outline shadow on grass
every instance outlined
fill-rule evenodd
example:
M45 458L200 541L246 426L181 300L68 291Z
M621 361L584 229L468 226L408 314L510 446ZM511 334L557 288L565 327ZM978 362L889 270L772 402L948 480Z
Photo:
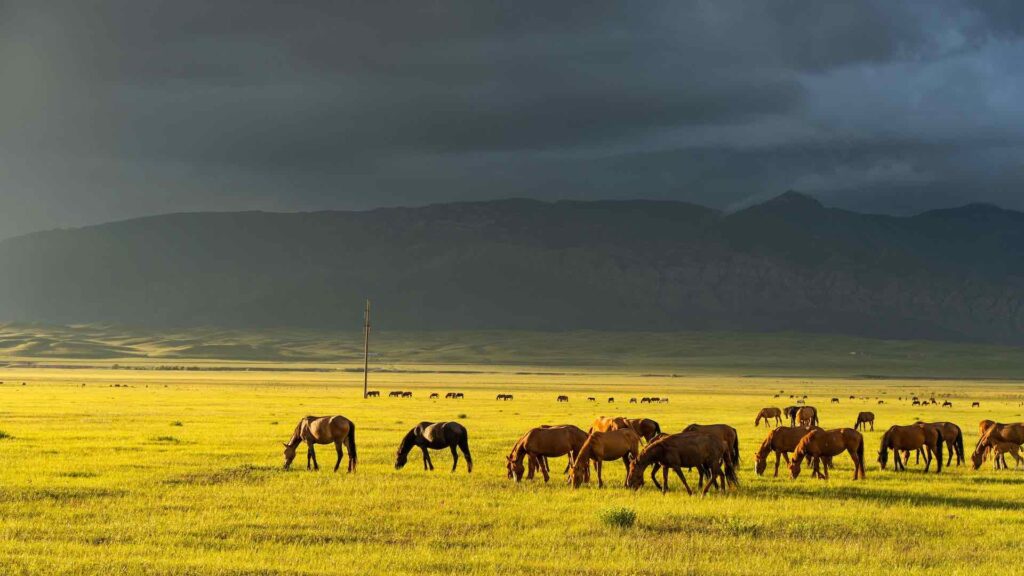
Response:
M812 480L817 484L805 484L802 479L796 481L784 491L778 491L777 487L759 486L752 489L747 495L794 498L823 501L839 498L885 504L909 504L915 506L931 506L969 509L1018 511L1024 509L1024 504L1009 500L1003 501L941 493L931 494L924 494L870 485L870 480L861 485L832 487L817 479Z

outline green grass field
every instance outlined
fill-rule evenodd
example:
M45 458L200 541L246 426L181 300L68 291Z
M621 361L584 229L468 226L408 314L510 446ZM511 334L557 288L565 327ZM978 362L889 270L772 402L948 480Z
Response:
M650 376L646 370L544 369L498 366L401 366L412 371L372 373L372 389L414 391L415 399L360 399L361 373L340 371L244 371L184 371L22 367L17 363L0 370L0 571L4 574L773 574L964 574L1017 572L1024 475L1019 471L951 469L940 475L879 470L874 458L881 433L889 424L950 419L964 427L969 452L981 418L1024 420L1024 387L1013 381L780 378L698 375ZM677 480L665 497L649 484L636 493L620 486L625 472L616 463L606 466L606 489L586 486L574 492L561 481L512 483L505 478L504 456L522 431L542 423L574 423L585 428L596 415L650 416L671 432L693 422L725 422L739 428L743 457L740 490L727 495L687 498ZM753 428L753 416L762 406L790 404L789 393L808 394L827 427L852 426L858 410L877 413L876 431L867 433L869 463L866 482L852 482L849 458L839 457L832 481L754 476L752 452L767 430ZM333 447L320 447L321 473L306 472L302 450L293 471L281 470L281 447L301 415L338 413L356 421L360 463L356 474L332 473ZM415 452L404 470L393 469L394 452L402 435L420 420L458 419L469 428L476 470L449 473L450 454L435 453L436 472L425 473ZM913 393L949 396L954 408L913 407L896 399ZM601 517L620 507L637 513L634 526L608 525ZM631 407L626 399L649 394L670 396L670 404ZM426 400L431 392L464 391L465 401ZM615 405L586 403L588 395L617 398ZM514 392L514 402L495 402L497 392ZM572 396L569 405L554 402L560 392Z

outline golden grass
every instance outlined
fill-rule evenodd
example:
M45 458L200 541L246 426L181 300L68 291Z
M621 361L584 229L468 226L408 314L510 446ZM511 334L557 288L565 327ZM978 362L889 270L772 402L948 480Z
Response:
M940 475L879 470L874 458L881 433L889 424L952 419L965 429L968 452L976 439L978 419L1022 420L1021 385L1013 382L741 378L708 376L671 378L625 373L520 374L524 369L489 366L479 374L374 373L373 390L414 390L415 399L360 399L361 374L333 372L204 372L0 369L0 463L0 571L4 574L771 574L997 574L1017 571L1024 477L1019 471L951 469ZM504 457L513 441L527 428L544 423L574 423L585 428L593 417L614 414L655 417L668 432L694 422L726 422L740 430L743 458L740 491L726 496L687 497L676 481L666 497L648 485L636 494L620 486L624 473L616 463L605 466L608 488L571 490L560 481L513 484L505 478ZM876 431L867 433L869 463L866 482L852 482L849 459L839 457L832 481L755 477L751 454L767 430L753 428L753 417L762 406L790 404L789 393L809 394L826 427L851 426L860 409L877 413ZM321 473L306 472L302 450L292 472L281 471L281 447L300 416L341 413L356 421L360 463L356 475L332 474L333 448L320 447ZM460 419L469 429L476 471L449 473L450 455L437 452L434 473L425 473L415 452L405 470L393 470L394 451L403 433L420 420ZM955 408L913 407L896 399L911 393L949 395ZM632 407L626 399L647 394L670 396L670 404ZM465 391L464 401L426 400L427 393ZM636 513L632 527L601 520L621 513L622 508ZM515 393L512 403L493 400L498 391ZM568 405L554 402L560 392L572 396Z

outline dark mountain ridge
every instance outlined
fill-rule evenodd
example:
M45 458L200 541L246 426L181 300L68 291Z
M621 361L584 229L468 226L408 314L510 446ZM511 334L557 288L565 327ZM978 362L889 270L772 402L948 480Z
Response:
M397 329L536 329L664 330L693 329L823 331L872 336L1024 342L1024 213L978 204L902 217L872 215L825 207L815 199L792 192L731 214L692 204L657 201L546 202L518 199L351 212L269 213L260 212L169 214L77 229L42 232L0 241L0 320L60 323L108 322L150 326L206 326L335 328L360 325L362 298L374 299L378 324Z

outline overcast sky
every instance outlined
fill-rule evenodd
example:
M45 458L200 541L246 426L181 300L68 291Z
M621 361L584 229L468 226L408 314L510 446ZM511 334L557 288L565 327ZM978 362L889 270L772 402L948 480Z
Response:
M171 211L342 209L521 196L547 199L650 198L686 200L731 209L796 188L835 206L900 214L982 200L1024 210L1024 2L947 0L815 0L658 2L544 1L277 2L216 0L126 1L0 0L0 236Z

